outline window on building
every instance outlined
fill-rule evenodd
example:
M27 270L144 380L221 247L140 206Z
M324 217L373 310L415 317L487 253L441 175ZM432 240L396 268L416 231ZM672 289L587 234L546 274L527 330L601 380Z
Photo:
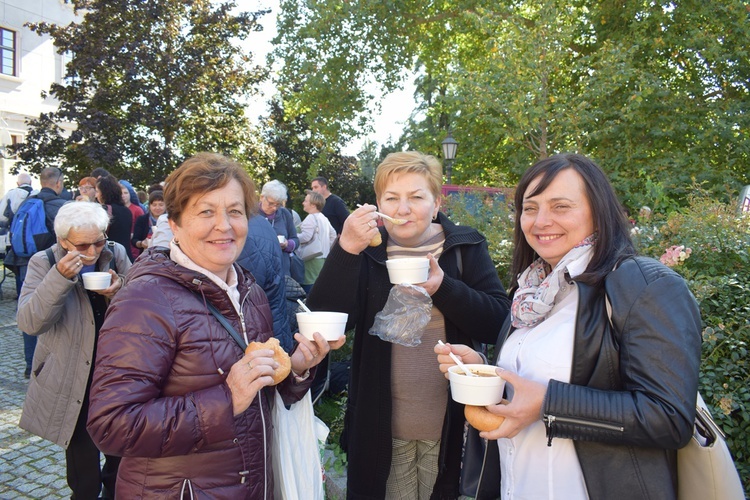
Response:
M11 76L17 76L16 69L16 34L14 31L4 28L0 28L0 73Z
M65 80L67 72L67 65L72 61L74 53L70 51L65 51L67 52L62 53L60 57L61 57L61 69L59 81L58 83L65 84Z

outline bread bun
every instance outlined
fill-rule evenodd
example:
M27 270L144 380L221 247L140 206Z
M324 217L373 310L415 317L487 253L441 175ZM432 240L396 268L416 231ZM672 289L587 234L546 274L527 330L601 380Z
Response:
M275 385L286 379L291 371L291 361L289 356L280 345L279 340L273 337L265 342L250 342L245 351L245 355L260 349L270 349L274 351L273 359L280 365L275 371L273 378L273 385Z
M464 412L466 420L476 429L480 431L492 431L496 429L501 425L505 418L505 417L493 414L483 406L478 406L466 405Z
M370 247L374 247L379 246L382 242L382 237L379 231L378 232L372 239L369 244Z

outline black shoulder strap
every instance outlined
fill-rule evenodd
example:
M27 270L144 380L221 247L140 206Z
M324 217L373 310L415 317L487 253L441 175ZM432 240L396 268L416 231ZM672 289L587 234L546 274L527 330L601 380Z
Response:
M50 263L50 268L54 266L56 263L56 258L53 251L51 247L45 250L47 256Z
M236 331L227 320L215 306L209 302L205 302L209 310L233 338L242 349L244 353L247 347L247 343L244 340Z
M113 270L117 273L116 253L115 252L115 242L111 241L107 241L107 245L109 249L112 253L112 258L109 263L109 268Z
M19 188L24 190L28 193L30 193L34 190L33 189L31 186L27 185L22 185L24 186L19 186Z
M457 246L457 254L458 254L457 258L458 276L460 280L462 277L463 270L462 251L461 246Z

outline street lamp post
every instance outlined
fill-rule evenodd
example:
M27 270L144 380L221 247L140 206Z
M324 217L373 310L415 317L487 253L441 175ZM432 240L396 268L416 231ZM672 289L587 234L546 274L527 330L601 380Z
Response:
M448 131L448 135L442 142L443 159L444 159L446 174L446 178L447 184L451 184L451 180L452 164L456 156L458 143L452 136L450 131Z

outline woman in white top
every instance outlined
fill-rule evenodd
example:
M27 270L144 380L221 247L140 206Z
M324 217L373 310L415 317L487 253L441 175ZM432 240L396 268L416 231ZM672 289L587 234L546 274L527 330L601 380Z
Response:
M298 235L300 246L300 253L307 246L311 244L318 245L322 253L318 256L305 261L305 274L302 286L306 293L309 293L323 266L336 237L336 232L326 217L321 213L325 203L325 199L321 194L308 190L302 206L304 211L309 214L301 223Z
M515 195L516 214L511 316L501 330L496 347L498 373L508 381L504 403L486 407L490 412L505 418L496 430L479 434L488 439L496 439L500 471L500 492L503 499L605 499L676 498L676 449L686 445L692 434L700 359L701 323L698 305L680 276L654 259L636 257L626 220L607 177L595 163L582 155L562 154L539 161L523 175ZM482 363L481 357L467 345L434 348L443 373L454 363L448 355L449 348L466 363Z

